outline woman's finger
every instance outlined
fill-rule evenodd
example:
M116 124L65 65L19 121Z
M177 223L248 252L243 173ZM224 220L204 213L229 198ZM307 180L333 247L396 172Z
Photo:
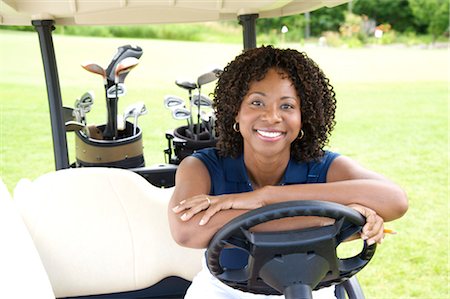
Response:
M381 243L384 237L384 223L382 218L377 215L374 216L376 217L372 217L374 220L371 230L366 231L365 233L367 237L367 241L369 245L370 245L376 242Z
M371 236L367 241L367 244L370 245L374 244L375 243L381 244L383 242L384 238L384 227L383 225L380 227L382 228L377 231L375 231L376 233Z
M200 204L205 201L205 197L208 197L205 195L198 195L182 201L181 201L178 205L171 209L174 211L172 212L179 213L182 211L187 210Z
M211 204L211 200L209 196L203 195L202 197L198 197L194 199L186 206L186 203L184 207L185 211L180 217L181 220L186 221L192 218L193 216L202 211L209 208Z
M375 214L371 214L367 216L366 217L366 223L363 227L362 232L362 237L363 239L367 239L371 237L372 233L371 232L373 231L376 220L376 216Z
M199 225L204 225L208 223L212 216L213 216L217 213L222 210L220 206L218 205L211 205L205 212L202 218L199 223Z

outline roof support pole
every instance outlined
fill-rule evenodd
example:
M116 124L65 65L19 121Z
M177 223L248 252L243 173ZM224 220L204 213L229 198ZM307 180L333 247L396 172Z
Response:
M250 49L252 48L256 48L256 19L257 19L259 15L257 14L248 14L244 15L239 15L238 17L240 26L241 24L243 28L243 36L244 50Z
M51 33L54 29L54 20L34 20L32 23L38 33L46 81L47 90L50 114L51 118L51 124L56 170L64 169L69 167L68 151L67 146L67 142L62 110L62 100L55 54L53 42Z

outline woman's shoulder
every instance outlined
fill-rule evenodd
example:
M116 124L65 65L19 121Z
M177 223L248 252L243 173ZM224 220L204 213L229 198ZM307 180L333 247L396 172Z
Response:
M324 150L324 154L319 161L319 163L330 163L336 158L339 156L340 156L340 154L336 152L331 152L333 151L326 150L325 152Z
M330 151L324 151L324 154L318 159L308 162L308 182L326 182L327 173L332 163L336 158L340 156L338 153Z
M213 172L223 168L224 162L224 158L219 154L219 150L216 148L206 148L198 150L192 154L192 157L194 157L198 159L203 162L208 169Z
M232 175L241 170L244 166L244 164L241 156L237 158L233 158L228 156L222 156L217 148L207 148L196 151L192 156L200 160L207 167L211 174L218 175L221 173L225 174Z
M207 161L217 161L221 159L219 155L218 150L217 148L206 148L195 151L192 155L192 156L201 160L202 161L206 160Z

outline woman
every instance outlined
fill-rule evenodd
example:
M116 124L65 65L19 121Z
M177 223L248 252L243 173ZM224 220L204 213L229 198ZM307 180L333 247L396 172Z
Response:
M336 103L333 88L318 66L303 53L291 49L281 50L269 46L249 50L240 55L226 67L218 82L215 92L218 138L217 149L204 149L183 160L177 171L175 189L169 205L169 220L173 237L179 245L195 248L205 248L215 233L226 223L249 210L275 203L293 200L322 200L334 202L352 207L365 216L367 221L360 236L370 244L384 241L383 222L399 218L407 211L407 197L400 187L382 176L366 169L347 157L323 149L333 128ZM205 268L194 280L186 298L260 298L255 295L231 289L215 279ZM262 224L253 229L262 231L275 231L330 224L330 219L318 217L297 217L295 221L283 219ZM327 293L322 298L331 298Z

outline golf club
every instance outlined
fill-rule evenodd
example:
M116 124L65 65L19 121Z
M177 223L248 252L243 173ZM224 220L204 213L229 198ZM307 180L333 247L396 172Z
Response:
M126 107L124 111L122 120L125 125L126 121L129 117L133 116L134 118L133 131L133 136L136 135L137 131L137 123L138 117L147 113L148 112L144 102L137 102Z
M126 123L127 119L134 115L134 110L136 110L136 103L130 105L125 108L123 113L122 122L123 122L125 127L126 127Z
M102 67L95 63L91 62L86 62L81 64L81 66L86 70L93 73L101 75L104 81L104 84L106 87L107 83L107 78L105 69L102 68Z
M86 112L90 112L92 106L94 102L94 98L95 98L93 91L89 91L85 93L80 97L79 102L80 107L82 107L85 111Z
M191 126L192 127L190 123L191 113L187 108L182 107L178 107L172 110L172 117L176 120L187 120L189 130L191 130ZM190 131L191 134L194 132Z
M211 71L204 74L198 77L197 81L197 85L199 86L204 85L208 83L212 82L218 79L218 78L223 71L220 69L216 68Z
M200 99L197 103L197 135L201 133L200 117L201 101L202 103L201 89L202 85L212 82L218 79L218 78L222 72L223 71L217 68L211 71L201 75L197 78L198 98Z
M110 99L115 98L116 96L120 97L126 95L127 90L125 84L123 83L119 83L116 85L112 85L107 91L107 98Z
M91 108L93 104L94 100L93 92L85 92L80 98L75 101L75 110L78 110L78 112L80 116L80 121L84 124L86 124L86 113L90 112Z
M203 111L201 111L201 118L203 123L206 124L207 129L210 134L211 134L210 138L211 140L215 138L215 127L214 129L215 123L215 114L213 110L211 110L207 112Z
M174 109L178 107L183 107L185 106L185 102L182 98L172 95L166 95L164 99L164 107L168 109Z
M196 106L200 105L200 106L212 108L212 101L209 97L202 95L195 94L193 97L193 104ZM199 102L200 100L200 104Z
M140 116L148 113L148 111L144 103L143 102L139 102L135 104L135 108L133 111L134 121L133 132L133 136L137 134L138 117L140 117Z
M128 57L121 60L119 64L117 64L114 74L114 80L115 84L119 83L123 83L126 76L134 67L136 67L139 62L138 58L132 57Z
M109 88L115 81L115 73L118 64L128 57L132 57L138 59L142 56L143 52L141 48L137 46L134 47L130 45L125 45L118 48L116 53L105 71L108 82ZM126 73L120 78L119 83L123 83L126 75L128 73Z
M192 107L192 90L197 88L197 84L194 82L187 81L183 80L176 80L175 82L177 86L178 86L184 89L187 89L189 94L189 104L190 102L189 109L189 117L190 121L188 121L188 127L191 133L193 134L194 132L193 124Z
M108 98L108 84L109 86L106 70L104 69L99 65L95 63L91 62L87 62L80 65L86 70L93 73L98 74L102 76L105 90L105 96L107 100ZM103 134L101 134L101 139L103 139ZM99 136L99 134L95 135L98 136Z
M125 90L123 82L119 82L124 80L125 76L139 63L138 59L134 57L126 57L121 61L117 63L114 72L114 85L108 86L107 95L107 122L104 133L104 137L110 139L117 139L117 116L118 108L117 110L119 96L125 94ZM110 85L109 80L108 81L108 85Z

